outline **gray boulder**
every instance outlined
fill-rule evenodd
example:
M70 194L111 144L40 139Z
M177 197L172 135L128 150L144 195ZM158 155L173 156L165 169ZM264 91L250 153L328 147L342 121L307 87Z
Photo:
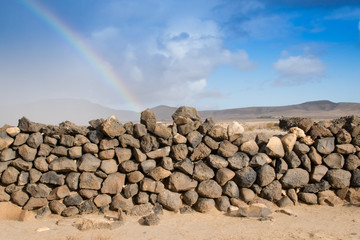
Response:
M195 189L197 185L197 181L196 181L192 179L187 175L183 174L185 173L177 172L173 172L169 178L169 184L168 188L172 191L178 192L187 191L193 189Z
M228 166L229 162L227 161L222 157L217 155L211 154L208 157L208 161L210 166L217 169L226 168Z
M320 153L325 154L329 154L335 150L335 138L333 137L326 137L328 138L324 138L317 140L317 151Z
M112 116L105 120L105 121L102 125L102 130L105 134L111 138L114 138L119 136L125 133L126 131L125 129L116 117L117 116Z
M287 163L289 168L296 168L300 166L301 165L301 161L294 151L290 151L292 152L286 154L285 157L285 159Z
M274 181L263 188L260 194L260 196L273 202L275 202L281 199L282 187L281 183L278 181L276 180Z
M330 168L342 168L344 165L344 158L341 154L337 153L331 153L323 159L323 162Z
M252 168L250 167L246 167L242 169L235 172L235 175L234 180L239 187L247 188L251 187L256 180L257 174L255 170Z
M300 168L297 168L293 169L289 169L286 173L281 179L282 186L285 188L295 188L304 187L309 181L309 173L305 170Z
M223 186L230 180L235 176L235 173L231 170L227 168L222 168L218 170L216 174L216 181L220 184L218 185Z
M184 203L185 203L190 206L194 205L197 201L199 197L198 193L197 192L193 190L190 190L186 192L182 195Z
M240 194L239 189L237 185L234 181L228 181L223 187L223 194L231 198L239 198Z
M217 198L221 197L222 193L222 189L221 187L216 181L212 180L207 180L199 183L197 190L200 196L208 198Z
M275 172L274 168L267 164L265 165L264 165L259 169L257 171L257 184L262 187L263 187L271 183L275 178Z
M227 212L230 206L231 205L228 197L226 196L222 196L219 198L215 199L216 208L220 211Z
M178 211L182 205L182 201L180 197L180 194L172 192L168 190L163 190L158 196L158 202L165 208L172 211Z
M91 172L95 172L99 167L101 163L101 160L95 157L94 155L87 153L82 156L78 162L78 169L81 171Z
M214 171L206 164L202 161L200 161L195 165L193 174L193 178L198 181L203 181L208 180L214 177L215 175Z
M266 164L268 164L272 162L271 158L267 155L264 153L258 153L251 158L250 163L249 162L250 167L260 167Z
M220 143L218 151L218 154L224 157L231 157L238 151L238 147L230 142L226 140L225 140Z
M215 208L215 203L214 199L206 198L199 198L195 205L194 204L194 209L202 213L206 213Z
M42 183L57 185L64 185L65 181L65 176L61 174L58 174L54 171L50 171L45 173L41 176L40 181Z
M75 161L67 158L65 157L59 157L61 158L57 158L51 161L49 165L49 169L58 172L66 172L77 171L77 166Z
M351 173L348 171L341 169L331 169L327 171L325 178L330 184L332 188L339 189L347 187L351 186L350 185Z
M236 152L232 157L228 158L228 162L231 168L235 170L238 170L248 166L249 164L250 159L246 153L242 152Z

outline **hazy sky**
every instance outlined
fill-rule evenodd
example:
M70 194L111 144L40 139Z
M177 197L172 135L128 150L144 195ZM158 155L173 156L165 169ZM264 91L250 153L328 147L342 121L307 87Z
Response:
M74 98L85 99L110 107L121 109L140 110L162 104L171 106L190 105L202 109L217 109L253 106L269 106L295 104L307 101L326 99L336 102L360 102L360 1L272 0L190 0L60 0L1 0L0 5L0 103L19 103L54 98Z

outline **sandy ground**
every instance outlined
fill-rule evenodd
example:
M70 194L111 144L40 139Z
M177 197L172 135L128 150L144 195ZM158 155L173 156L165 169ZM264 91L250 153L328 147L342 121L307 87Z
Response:
M71 225L78 218L62 218L58 216L51 216L42 220L31 219L23 222L14 220L0 220L0 239L32 239L40 240L44 239L59 240L72 240L89 239L93 240L128 239L142 239L146 240L165 239L176 239L205 240L218 239L222 240L229 239L346 239L360 239L360 207L347 205L334 207L301 205L289 208L296 216L291 216L278 212L272 212L273 220L261 221L257 219L229 217L216 210L209 213L203 214L195 212L186 214L175 213L165 211L160 217L160 223L155 226L143 226L138 223L139 217L126 217L123 225L113 230L106 229L81 231ZM84 218L103 218L103 215L88 215ZM0 218L9 218L3 214L5 210L3 206L0 211ZM61 224L55 224L60 220Z

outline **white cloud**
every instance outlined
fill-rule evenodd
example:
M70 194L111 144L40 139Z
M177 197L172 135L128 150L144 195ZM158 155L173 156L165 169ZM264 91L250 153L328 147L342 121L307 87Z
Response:
M202 78L204 79L201 79L197 81L188 82L188 86L189 90L196 92L200 92L204 90L207 85L206 79Z
M151 34L144 35L142 38L132 39L127 38L126 31L123 33L121 28L109 31L117 33L108 37L102 37L108 34L92 34L92 41L110 60L113 66L130 89L144 104L163 104L174 105L187 104L194 105L197 100L211 96L216 97L222 95L207 88L207 77L219 66L224 64L233 66L239 70L249 70L255 67L245 50L231 51L223 47L223 34L216 23L212 21L193 18L184 19L175 19L169 22L165 28L159 28ZM104 29L103 33L110 32Z
M276 85L296 85L312 81L321 78L326 69L325 65L320 59L315 56L310 55L300 56L290 56L286 58L279 59L278 61L273 64L275 71L279 74L279 78L273 83Z

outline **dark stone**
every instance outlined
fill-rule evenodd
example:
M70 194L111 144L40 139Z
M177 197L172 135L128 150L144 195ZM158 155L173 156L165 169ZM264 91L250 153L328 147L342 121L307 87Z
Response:
M50 171L48 172L43 174L40 179L40 182L43 183L57 185L64 185L65 181L65 176L60 174L58 174L54 171Z
M141 218L139 221L141 225L151 226L158 225L160 221L160 219L157 214L153 213L151 214Z
M194 164L190 161L191 160L187 158L182 161L177 163L175 163L174 167L187 174L191 176L192 174L193 176L194 168Z
M281 183L278 181L276 180L274 181L262 189L260 196L271 201L275 202L281 199L281 195L282 189Z
M207 165L202 161L199 161L195 166L193 174L194 179L199 181L203 181L208 180L214 177L215 175L214 171Z
M216 181L212 180L208 180L200 182L197 188L197 192L198 192L200 196L208 198L217 198L221 197L222 193L222 189L221 187Z
M330 184L332 188L338 189L348 187L350 186L351 173L348 171L341 169L332 169L328 170L325 177L326 179Z
M294 168L296 169L289 169L286 173L281 179L282 186L285 188L293 188L304 187L309 181L309 174L306 170L298 168Z
M233 181L228 181L223 187L223 194L231 198L239 198L239 188L235 182Z
M202 213L204 213L208 212L215 207L215 203L214 199L204 198L199 198L195 205L194 204L194 209Z
M229 207L231 206L230 201L228 197L226 196L222 196L219 198L215 199L216 208L220 211L227 212Z
M294 151L293 151L289 153L286 153L285 157L285 161L287 162L289 168L293 169L299 167L301 165L301 161Z
M188 205L190 206L194 205L197 201L199 196L197 192L193 190L190 190L186 192L181 196L183 197L183 201Z
M322 182L311 184L310 184L304 187L302 191L306 193L315 193L323 191L330 189L331 185L326 181L320 181Z
M248 166L249 164L250 159L246 153L240 152L236 152L232 157L228 158L228 161L231 168L235 170L238 170Z
M262 187L263 187L271 183L275 178L275 172L274 168L269 165L265 164L267 165L263 165L260 169L257 170L257 184Z
M67 206L78 206L82 203L83 199L82 198L78 193L75 193L70 195L66 197L65 196L63 203Z
M235 175L234 180L239 187L250 188L252 185L256 180L257 174L255 170L253 168L249 167L246 167L242 169L235 172Z

